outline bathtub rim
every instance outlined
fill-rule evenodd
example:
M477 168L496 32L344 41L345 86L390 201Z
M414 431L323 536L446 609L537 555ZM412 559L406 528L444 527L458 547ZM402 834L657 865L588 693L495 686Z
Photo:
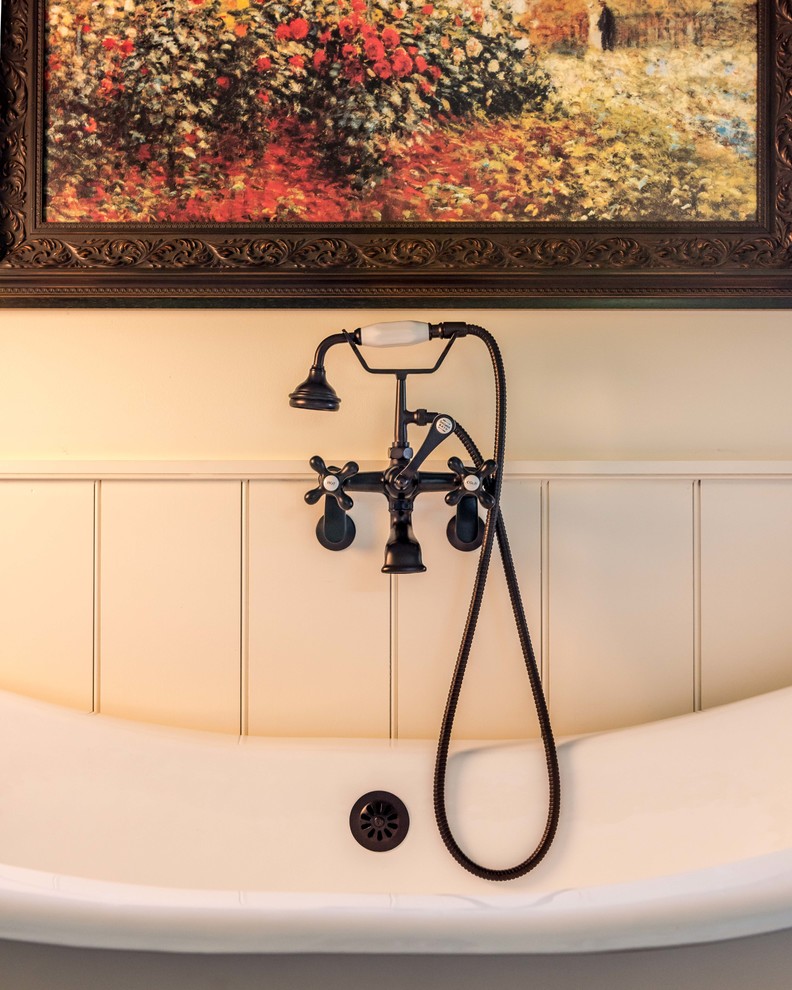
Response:
M65 876L0 864L0 938L85 948L211 953L251 953L570 954L669 947L722 941L792 928L792 849L734 863L652 880L559 891L552 895L498 894L487 895L323 894L166 888Z
M792 847L701 869L638 880L537 893L510 893L501 886L485 894L302 893L169 887L88 878L4 864L0 850L0 938L86 948L216 953L275 953L546 954L594 952L679 946L727 940L792 928ZM663 720L722 718L731 710L755 708L759 719L766 706L792 703L792 687L698 713ZM93 715L91 719L125 725L135 733L172 738L174 729ZM86 715L44 702L2 692L23 705L80 720ZM658 723L593 734L599 738L648 729ZM175 729L180 736L207 739L215 734ZM217 734L216 741L225 746L239 742ZM276 740L284 746L301 740Z

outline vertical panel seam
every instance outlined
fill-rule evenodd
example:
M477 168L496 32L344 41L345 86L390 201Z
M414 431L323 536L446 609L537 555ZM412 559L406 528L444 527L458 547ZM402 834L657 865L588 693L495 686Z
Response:
M93 485L93 561L92 616L93 620L92 639L92 696L91 711L96 714L100 713L101 703L100 689L101 685L101 644L100 640L101 630L101 507L102 485L101 480L94 480Z
M249 642L250 615L249 576L249 559L250 555L249 538L250 529L249 524L249 492L250 484L249 480L241 480L240 486L240 626L239 723L239 731L241 736L249 735L249 715L250 707L249 684L249 665L250 661Z
M398 575L391 575L389 585L389 614L390 628L389 651L389 720L388 733L390 739L398 739L399 732L398 661L399 640L398 631L399 612L398 607Z
M702 568L701 517L701 478L693 481L693 644L693 710L697 712L702 710Z
M550 533L549 529L550 483L547 479L540 482L540 674L548 707L550 703L550 633L549 617L550 615L549 598L550 581L549 566Z

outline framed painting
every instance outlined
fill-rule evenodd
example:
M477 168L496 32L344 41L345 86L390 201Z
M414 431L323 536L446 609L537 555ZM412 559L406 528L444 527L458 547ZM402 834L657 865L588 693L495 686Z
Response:
M792 2L786 0L480 0L0 0L0 301L5 305L450 305L521 306L541 305L786 306L792 302Z

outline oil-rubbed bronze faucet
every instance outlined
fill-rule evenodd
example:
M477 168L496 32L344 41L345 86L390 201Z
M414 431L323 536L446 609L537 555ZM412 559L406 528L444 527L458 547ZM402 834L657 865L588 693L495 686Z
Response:
M506 379L500 351L491 333L478 326L454 322L437 324L403 321L382 323L326 337L318 347L309 375L290 395L290 404L297 408L337 412L340 400L326 378L325 359L329 347L347 342L367 373L391 375L396 377L395 437L389 452L390 463L383 471L361 472L353 460L341 467L329 466L317 455L309 463L318 476L318 484L304 496L310 505L324 498L324 513L317 525L317 536L322 546L339 551L351 545L356 531L348 512L354 505L349 492L379 492L389 500L390 528L382 571L393 576L426 571L411 524L415 499L422 492L445 492L445 501L456 509L446 531L453 546L465 551L481 548L471 601L439 734L434 780L434 807L438 829L449 852L466 870L486 880L515 880L534 868L547 854L557 829L560 807L560 775L554 738L500 507L504 468L506 419ZM534 850L520 864L504 869L487 868L470 859L456 842L447 819L445 794L448 756L456 710L481 607L494 541L496 536L527 673L529 677L543 742L549 787L548 813L544 831ZM410 374L431 374L438 369L456 340L467 335L477 338L487 346L495 377L496 414L493 458L486 461L465 429L450 414L407 409L406 380ZM439 338L448 342L433 367L416 369L371 369L364 359L359 347L413 344ZM474 463L468 468L457 456L448 460L449 473L420 471L427 457L450 435L456 435ZM430 427L416 453L408 439L408 426ZM479 505L486 510L486 523L479 517Z
M457 338L467 335L467 323L432 324L404 321L375 325L326 337L319 345L309 375L290 395L290 404L297 408L325 411L338 411L340 400L326 378L325 357L329 348L338 343L349 343L365 370L373 374L389 374L396 377L395 437L389 451L389 465L382 471L360 472L356 462L350 461L342 467L327 466L321 456L314 456L309 463L318 476L318 484L304 496L310 506L324 498L324 512L316 527L317 537L322 546L335 551L346 549L355 539L355 526L348 513L354 504L350 492L373 492L386 495L390 517L390 529L382 571L391 575L425 572L420 545L413 534L412 517L415 499L422 492L446 492L446 502L457 510L447 526L448 539L458 550L471 551L481 547L485 525L478 512L478 504L489 510L494 504L492 487L497 465L490 459L477 468L464 466L457 456L448 460L449 472L420 472L423 462L442 442L455 433L457 425L452 416L423 409L408 410L406 396L407 377L412 374L431 374L439 368ZM446 339L447 345L432 368L402 369L373 369L366 363L359 346L392 346L422 342L431 339ZM430 428L416 453L407 437L410 424Z

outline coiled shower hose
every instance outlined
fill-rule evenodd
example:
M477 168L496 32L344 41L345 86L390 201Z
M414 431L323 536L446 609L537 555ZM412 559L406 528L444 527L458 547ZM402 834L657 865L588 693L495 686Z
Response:
M560 779L557 753L548 711L522 602L514 564L500 508L504 463L506 424L506 387L504 366L497 342L485 328L468 325L467 334L481 339L487 347L492 361L495 379L496 414L494 457L497 467L493 484L494 505L488 512L470 605L447 700L439 736L434 777L434 809L439 832L449 852L460 865L476 876L493 881L504 881L519 878L533 869L544 858L555 836L560 812ZM522 862L510 868L495 869L482 866L468 857L455 840L447 816L445 796L450 742L460 694L482 604L495 535L497 539L512 609L539 722L547 770L549 789L548 814L543 834L534 851ZM479 470L485 460L467 432L457 423L455 432Z

